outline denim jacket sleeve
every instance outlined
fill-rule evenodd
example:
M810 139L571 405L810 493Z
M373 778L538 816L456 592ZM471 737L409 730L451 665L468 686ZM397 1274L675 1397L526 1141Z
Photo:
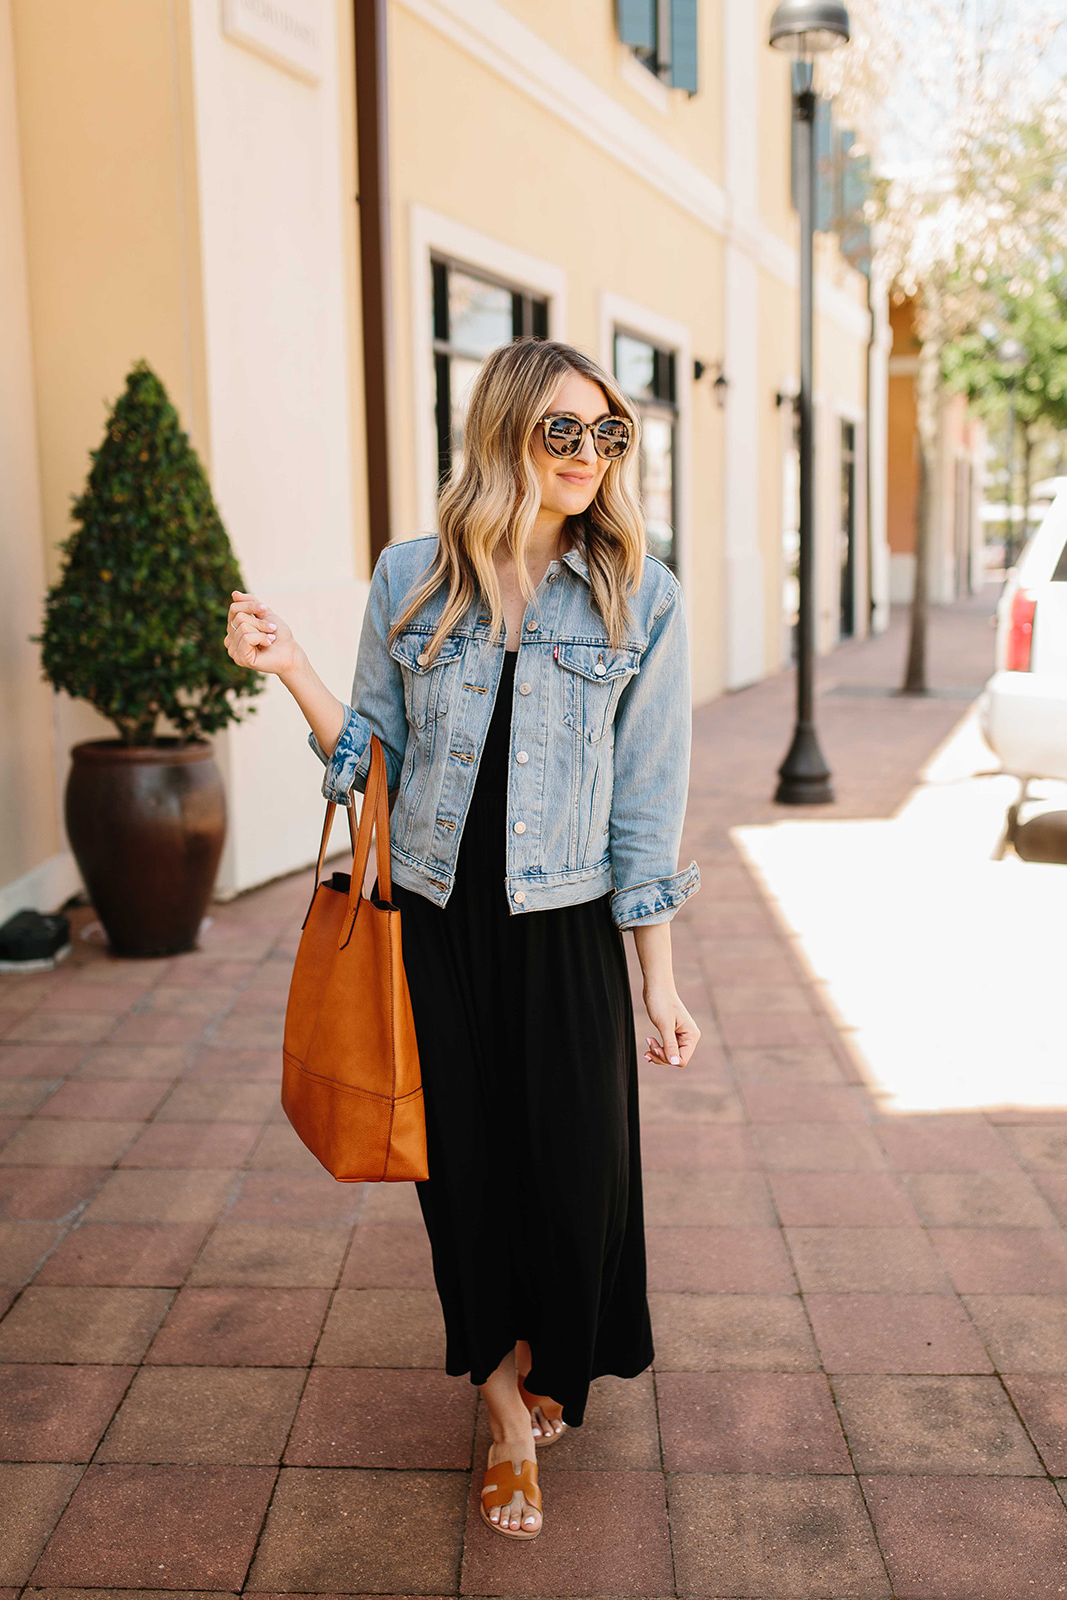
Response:
M311 732L307 740L326 768L321 791L325 798L344 803L352 788L364 793L369 772L371 734L377 734L383 746L389 791L398 786L407 743L408 730L402 674L398 663L388 652L386 638L391 618L387 549L379 555L370 584L359 641L350 705L345 707L345 719L336 746L329 757Z
M653 621L639 670L624 689L615 718L614 780L609 835L614 885L611 907L614 922L623 928L669 921L680 906L700 887L699 869L695 860L682 870L676 870L688 788L691 738L691 699L686 621L680 586L675 582L668 598Z

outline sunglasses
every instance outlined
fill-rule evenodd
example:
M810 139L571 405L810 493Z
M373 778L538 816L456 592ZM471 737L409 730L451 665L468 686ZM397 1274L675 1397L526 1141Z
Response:
M604 460L618 459L625 455L632 441L634 424L628 419L612 415L604 416L591 423L584 422L576 414L563 412L545 415L540 420L545 448L553 456L564 458L576 456L583 447L586 431L591 431L596 454Z

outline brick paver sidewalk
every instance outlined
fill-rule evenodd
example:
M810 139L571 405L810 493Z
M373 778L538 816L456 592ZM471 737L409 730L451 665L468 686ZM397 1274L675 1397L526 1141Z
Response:
M533 1545L512 1547L480 1525L475 1501L487 1440L469 1384L443 1375L441 1325L413 1189L335 1186L303 1150L277 1109L278 1050L290 965L310 882L306 872L216 908L200 952L169 961L119 963L86 939L58 972L0 983L0 1311L0 1585L37 1590L287 1594L710 1597L758 1600L1040 1600L1067 1592L1067 1515L1054 1478L1067 1468L1067 1109L1014 1124L980 1113L882 1117L727 831L783 815L766 800L789 736L791 683L786 675L698 711L686 853L700 859L705 887L675 920L679 986L705 1031L698 1058L686 1075L645 1072L643 1114L651 1279L658 1357L654 1376L598 1383L586 1424L542 1457L547 1530ZM822 669L821 727L840 785L836 816L889 816L989 668L988 599L935 615L933 679L951 693L920 704L851 691L897 681L902 633L839 651ZM536 1272L536 1218L520 1242Z

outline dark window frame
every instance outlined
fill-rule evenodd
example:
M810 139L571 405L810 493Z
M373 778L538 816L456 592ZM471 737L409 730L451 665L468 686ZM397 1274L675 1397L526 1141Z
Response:
M643 420L646 415L669 419L671 431L671 463L672 471L670 512L672 533L671 556L664 562L677 577L680 557L678 518L679 492L678 482L679 474L678 446L679 432L679 408L677 394L679 366L677 351L657 344L647 333L620 322L612 325L612 369L618 380L618 341L620 337L632 339L653 350L653 367L652 396L633 395L626 391L627 399Z
M840 583L839 606L839 637L842 641L856 636L856 610L855 606L859 429L853 418L840 417L839 465L840 469L840 499L839 536L844 543L839 562Z
M448 325L449 310L448 275L452 270L512 295L512 339L528 336L548 338L549 296L435 249L431 254L432 336L432 355L434 370L434 404L437 457L438 487L442 486L451 474L453 461L451 375L450 362L455 358L481 362L485 354L451 343Z

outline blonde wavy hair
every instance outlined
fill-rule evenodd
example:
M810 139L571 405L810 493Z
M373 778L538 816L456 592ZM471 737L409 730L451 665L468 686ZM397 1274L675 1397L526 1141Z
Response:
M505 618L492 555L503 542L511 548L517 564L521 590L528 603L536 593L524 560L540 502L540 483L530 450L534 434L562 379L572 372L592 380L605 393L610 411L632 421L635 438L626 456L609 462L594 499L584 514L566 519L568 530L588 564L592 600L616 649L624 643L631 617L627 596L639 586L647 543L637 490L640 420L613 377L584 352L561 342L525 337L496 349L486 360L474 383L466 416L463 458L442 490L438 502L439 544L436 560L389 629L389 643L439 588L447 586L447 600L425 652L430 660L476 598L490 609L490 638L498 640Z

